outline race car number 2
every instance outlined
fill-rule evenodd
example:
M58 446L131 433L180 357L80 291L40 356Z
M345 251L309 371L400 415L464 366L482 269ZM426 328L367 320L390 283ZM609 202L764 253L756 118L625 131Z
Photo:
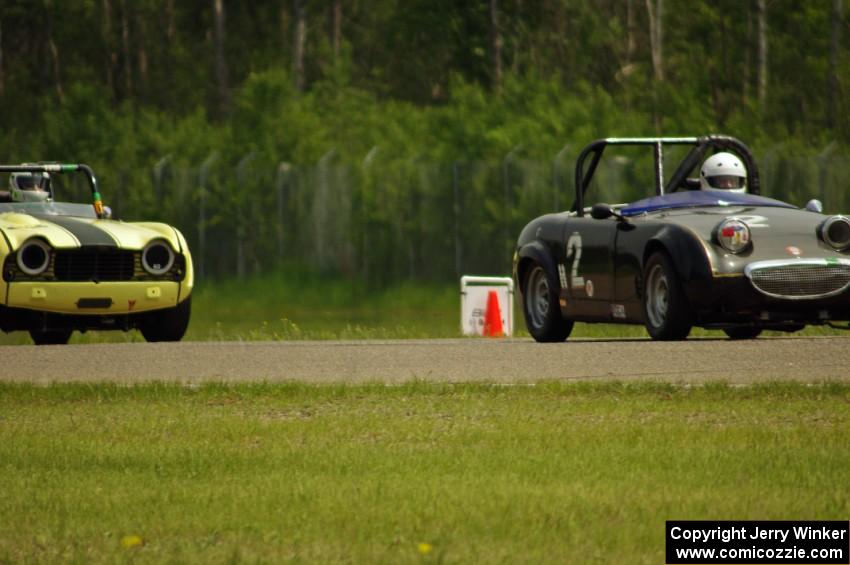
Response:
M580 232L573 232L568 239L566 249L566 259L572 258L571 277L571 288L574 290L578 288L584 287L585 283L584 278L578 275L578 270L582 252L582 240Z

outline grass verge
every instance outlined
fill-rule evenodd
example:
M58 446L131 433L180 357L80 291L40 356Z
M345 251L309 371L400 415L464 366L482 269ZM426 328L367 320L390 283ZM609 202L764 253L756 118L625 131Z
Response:
M539 383L536 387L410 383L397 387L281 384L208 385L192 388L155 384L125 387L111 385L0 386L0 561L163 562L255 561L362 562L597 562L662 563L665 519L846 519L850 512L845 486L850 483L850 385L771 384L740 388L717 385L687 388L658 384Z

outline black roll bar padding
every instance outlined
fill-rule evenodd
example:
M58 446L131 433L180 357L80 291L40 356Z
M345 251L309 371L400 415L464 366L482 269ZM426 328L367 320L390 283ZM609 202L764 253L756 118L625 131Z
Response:
M747 192L756 195L760 195L760 175L756 161L749 147L741 141L734 137L722 135L709 135L707 137L713 145L721 149L733 149L744 161L747 168Z
M583 216L583 195L587 188L598 164L601 158L603 152L608 143L607 139L603 139L592 142L583 149L578 158L575 170L575 183L576 199L573 206L572 211L576 212L578 216ZM595 154L586 174L583 173L584 162L586 158L591 152Z
M678 167L671 176L670 180L665 188L665 193L675 192L682 184L691 170L703 159L704 155L710 146L704 143L698 143L681 162Z
M702 160L709 149L726 150L732 150L743 159L747 172L747 193L760 195L760 176L756 162L748 146L736 138L726 135L707 135L699 138L695 146L680 164L671 177L670 181L667 185L665 192L675 191L683 182L690 171Z
M92 191L93 197L96 193L99 199L99 190L96 178L92 169L92 168L85 164L78 164L77 166L79 171L81 171L85 174L88 179Z

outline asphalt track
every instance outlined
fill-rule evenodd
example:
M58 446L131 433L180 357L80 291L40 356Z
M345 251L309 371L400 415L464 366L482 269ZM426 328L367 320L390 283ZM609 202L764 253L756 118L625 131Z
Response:
M573 340L560 344L538 344L529 339L486 339L313 342L193 342L158 344L134 343L51 346L1 346L0 381L41 383L80 381L126 383L152 381L186 382L290 381L320 383L404 382L408 381L528 383L544 380L648 380L684 383L719 381L742 384L763 381L793 380L811 382L850 381L850 337L793 337L735 341L723 339L694 339L682 342L654 342L647 340Z

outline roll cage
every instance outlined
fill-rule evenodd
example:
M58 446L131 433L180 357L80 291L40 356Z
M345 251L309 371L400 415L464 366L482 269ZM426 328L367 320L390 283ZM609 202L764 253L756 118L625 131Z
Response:
M747 170L747 193L758 195L760 191L760 183L758 169L751 151L744 143L734 137L723 135L708 135L700 137L617 138L607 138L593 141L582 150L577 160L575 171L575 201L571 210L578 216L584 216L584 195L590 183L605 149L608 145L633 146L651 146L654 152L655 170L655 191L657 196L673 192L681 188L692 188L688 183L687 175L703 158L709 150L727 151L732 150L743 160ZM668 183L664 184L663 150L665 145L693 145L692 149L682 160L672 174ZM589 163L586 168L585 164L589 158Z
M0 165L0 173L8 173L25 172L36 173L40 172L45 173L57 173L82 172L86 178L90 187L92 195L92 203L98 218L105 218L104 209L96 178L92 169L88 165L80 164L39 163L41 164Z

